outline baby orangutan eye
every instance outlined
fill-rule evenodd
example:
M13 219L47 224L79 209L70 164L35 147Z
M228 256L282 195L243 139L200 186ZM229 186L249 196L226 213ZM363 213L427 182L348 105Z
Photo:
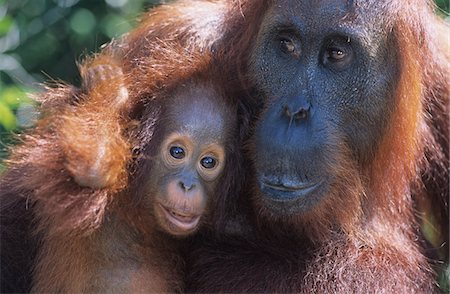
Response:
M215 167L217 163L216 159L213 158L208 156L201 159L201 164L204 168L209 169L211 169Z
M178 146L174 146L170 148L170 153L173 158L179 159L183 159L185 156L185 152L183 148Z

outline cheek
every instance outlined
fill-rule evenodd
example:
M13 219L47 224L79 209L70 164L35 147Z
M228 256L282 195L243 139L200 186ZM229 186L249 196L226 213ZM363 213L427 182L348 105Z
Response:
M358 73L358 77L350 93L354 93L352 100L349 100L347 104L351 106L345 118L344 125L349 126L345 130L350 140L350 144L362 163L370 161L394 114L393 110L395 107L395 88L399 81L398 60L393 50L386 51L382 50L387 44L383 44L376 52L376 58L367 58L367 62L363 65Z
M344 106L339 109L341 120L342 130L348 139L348 143L358 157L358 161L362 163L370 161L393 115L392 111L394 107L393 85L396 79L395 77L390 77L390 79L380 78L384 74L380 72L378 77L366 77L364 82L356 83L354 88L356 91L352 90L348 93L356 93L344 102Z
M205 190L205 195L207 202L214 198L217 193L217 189L218 189L216 184L217 182L217 178L216 180L208 182L203 182L204 192Z
M148 202L152 202L156 199L162 198L167 192L167 185L170 180L173 176L169 172L166 167L158 162L155 162L150 171L146 177L147 179L147 183L141 183L146 186L146 199L148 199Z

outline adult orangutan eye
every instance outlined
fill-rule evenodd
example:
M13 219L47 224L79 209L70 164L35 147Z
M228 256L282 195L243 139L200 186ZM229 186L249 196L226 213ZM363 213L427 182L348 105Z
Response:
M280 35L278 39L280 51L284 54L291 56L295 58L298 58L300 54L300 45L298 41L294 38L289 37L291 36Z
M351 43L339 41L332 41L328 44L325 47L322 51L322 64L327 67L332 69L341 70L345 69L349 65L350 65L354 58L354 53L350 44Z
M185 152L183 148L178 146L174 146L170 148L170 153L173 158L179 159L183 159L185 156Z
M214 157L207 156L203 158L202 158L200 162L203 167L207 169L211 169L215 167L217 163L216 159L212 158Z
M296 48L295 49L295 45L292 41L292 40L286 38L282 38L280 41L280 47L281 51L287 54L291 54L295 52Z
M338 62L344 60L347 56L347 54L342 50L338 48L329 48L327 52L327 58L332 62Z

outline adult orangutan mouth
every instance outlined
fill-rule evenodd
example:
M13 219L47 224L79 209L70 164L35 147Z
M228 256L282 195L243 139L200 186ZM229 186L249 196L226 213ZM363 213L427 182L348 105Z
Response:
M320 187L323 183L323 181L317 181L319 182L301 183L296 183L295 185L289 184L276 184L268 182L261 182L261 188L262 192L274 200L283 201L289 201L301 197L305 197L312 193Z
M167 220L173 225L179 229L186 231L190 231L196 228L198 224L200 219L200 215L197 215L189 214L161 205L160 206L165 215Z

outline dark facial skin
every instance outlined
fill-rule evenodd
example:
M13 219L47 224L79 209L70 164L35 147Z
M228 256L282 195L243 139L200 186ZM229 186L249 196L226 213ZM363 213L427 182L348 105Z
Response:
M153 159L151 172L148 176L148 193L151 197L153 212L162 230L177 236L187 235L195 231L199 225L201 216L206 212L207 205L215 190L218 179L224 167L225 159L225 137L229 119L228 114L218 102L216 95L212 90L199 87L192 89L182 86L165 110L164 133L163 140L157 153Z
M260 27L249 66L250 74L267 104L256 128L254 142L257 179L262 201L275 214L296 214L309 211L330 195L346 188L339 186L338 171L339 161L350 159L359 170L371 160L381 136L390 117L393 99L391 95L397 76L396 52L388 33L375 30L377 19L364 4L356 6L350 1L333 0L329 1L294 1L278 0L267 12ZM365 17L362 21L358 16L364 13Z

